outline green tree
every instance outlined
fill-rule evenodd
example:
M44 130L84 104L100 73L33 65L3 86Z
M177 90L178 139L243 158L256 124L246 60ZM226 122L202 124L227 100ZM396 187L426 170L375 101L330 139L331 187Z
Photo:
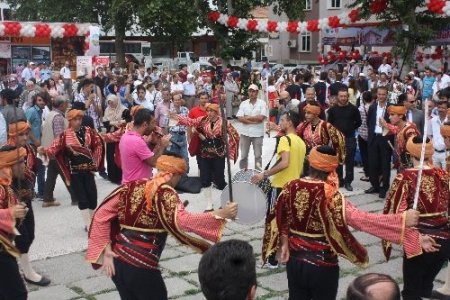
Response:
M449 23L450 18L444 18L431 13L427 11L425 0L389 0L387 3L387 8L376 14L377 18L383 22L381 27L392 27L392 23L401 23L396 33L396 42L393 49L394 55L401 57L406 68L409 69L414 64L414 56L417 46L427 46L429 41L435 37L438 31L444 28ZM354 0L350 7L361 6L361 15L363 19L368 19L372 14L370 7L372 0Z

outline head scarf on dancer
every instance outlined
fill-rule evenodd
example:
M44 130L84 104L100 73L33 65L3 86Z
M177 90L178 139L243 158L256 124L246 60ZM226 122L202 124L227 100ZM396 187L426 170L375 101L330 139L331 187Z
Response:
M324 145L322 146L317 146L311 149L310 153L308 157L309 163L311 167L322 172L329 173L325 181L325 193L327 197L331 197L338 189L339 185L339 182L336 170L339 164L339 159L334 149L329 146Z
M416 136L408 139L406 146L406 150L410 153L411 156L417 159L420 159L421 155L423 137L421 136ZM431 158L434 152L434 149L431 141L428 137L427 139L425 149L425 160Z
M31 129L31 128L30 124L26 121L24 120L20 120L14 123L10 123L8 127L8 144L11 145L15 146L17 142L17 137L24 134L28 133Z
M0 150L0 185L8 186L11 185L13 177L12 166L13 166L23 160L26 155L26 149L22 147L17 149L16 147L8 146L3 146Z
M148 181L145 187L145 192L147 205L146 206L149 212L152 208L152 200L160 186L167 183L172 179L174 175L181 175L185 174L187 170L187 166L185 160L182 158L166 155L162 155L157 159L156 164L156 168L158 172L152 179Z

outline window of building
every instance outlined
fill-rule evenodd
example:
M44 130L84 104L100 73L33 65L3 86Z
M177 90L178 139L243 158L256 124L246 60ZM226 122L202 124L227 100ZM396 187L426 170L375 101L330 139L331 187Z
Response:
M311 52L311 33L307 32L300 34L300 43L299 52Z
M305 0L305 6L304 10L306 11L307 10L311 10L312 8L312 0Z
M328 9L340 9L341 7L341 0L328 0Z

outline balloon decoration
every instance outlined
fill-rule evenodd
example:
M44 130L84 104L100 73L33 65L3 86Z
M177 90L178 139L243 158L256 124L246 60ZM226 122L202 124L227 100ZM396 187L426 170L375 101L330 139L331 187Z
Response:
M60 38L65 37L84 36L89 32L89 28L90 24L84 23L77 24L73 23L51 23L29 22L24 22L6 21L4 22L0 22L0 36L11 37L45 37Z
M425 61L424 60L429 63L430 60L440 60L445 59L446 61L449 57L449 56L444 54L444 51L441 46L437 46L434 52L435 53L425 53L418 51L416 53L416 61L421 62Z
M283 21L279 21L258 19L251 19L239 18L235 16L229 16L218 11L210 11L208 14L208 20L213 23L218 23L232 29L239 29L254 32L283 32L298 33L315 32L326 29L342 27L356 22L360 20L360 16L359 7L343 13L338 15L320 19L305 21L296 21L292 20L287 22Z

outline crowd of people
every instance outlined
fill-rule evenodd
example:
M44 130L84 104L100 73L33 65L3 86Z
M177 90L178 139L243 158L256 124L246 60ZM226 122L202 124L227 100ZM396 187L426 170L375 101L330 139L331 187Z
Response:
M94 76L84 74L72 82L68 61L58 72L32 63L2 83L0 126L0 257L8 275L0 286L0 296L6 299L26 299L26 289L19 274L18 257L26 282L48 286L50 280L34 271L28 259L28 251L34 237L33 199L41 200L44 208L58 207L61 200L53 196L57 175L61 176L71 196L71 203L78 206L88 235L87 261L104 270L113 280L123 299L167 298L167 292L158 264L168 233L184 245L203 253L219 240L226 220L236 218L239 200L218 208L213 208L212 189L222 190L226 187L225 172L226 160L239 161L239 169L256 169L250 181L255 185L270 178L262 254L265 268L276 268L285 263L291 299L332 299L336 297L339 278L338 254L358 266L365 266L368 261L367 251L352 234L348 226L381 238L386 259L390 256L391 243L402 244L405 251L403 299L449 295L450 278L442 289L433 291L433 280L450 256L450 230L448 222L450 194L450 76L427 68L424 73L412 71L401 80L399 72L386 60L376 69L367 62L360 66L355 61L331 70L300 69L293 73L274 71L266 63L261 72L229 66L217 75L195 71L191 75L183 64L178 71L139 66L123 69L117 64L97 67ZM372 214L356 209L340 192L339 187L353 192L355 162L360 162L363 168L361 180L371 183L364 192L386 200L383 214ZM200 272L210 272L214 262L209 258L208 266L198 273L207 299L245 299L255 293L255 281L251 271L241 284L243 293L235 298L230 286L207 285L214 275L203 276ZM205 210L202 214L189 212L177 194L183 181L188 193L198 184L205 202ZM95 172L119 186L98 205ZM275 163L264 166L262 156L266 133L272 138L274 130L277 143L274 150ZM198 179L188 167L194 156L199 170ZM394 167L398 175L391 185L391 171ZM415 190L419 190L417 207L413 206ZM243 268L254 268L252 261L244 261ZM250 145L253 149L254 163L249 162ZM21 235L13 242L16 226ZM423 179L419 185L416 180L419 172ZM224 289L219 298L214 289ZM240 251L248 251L246 244L241 246Z

